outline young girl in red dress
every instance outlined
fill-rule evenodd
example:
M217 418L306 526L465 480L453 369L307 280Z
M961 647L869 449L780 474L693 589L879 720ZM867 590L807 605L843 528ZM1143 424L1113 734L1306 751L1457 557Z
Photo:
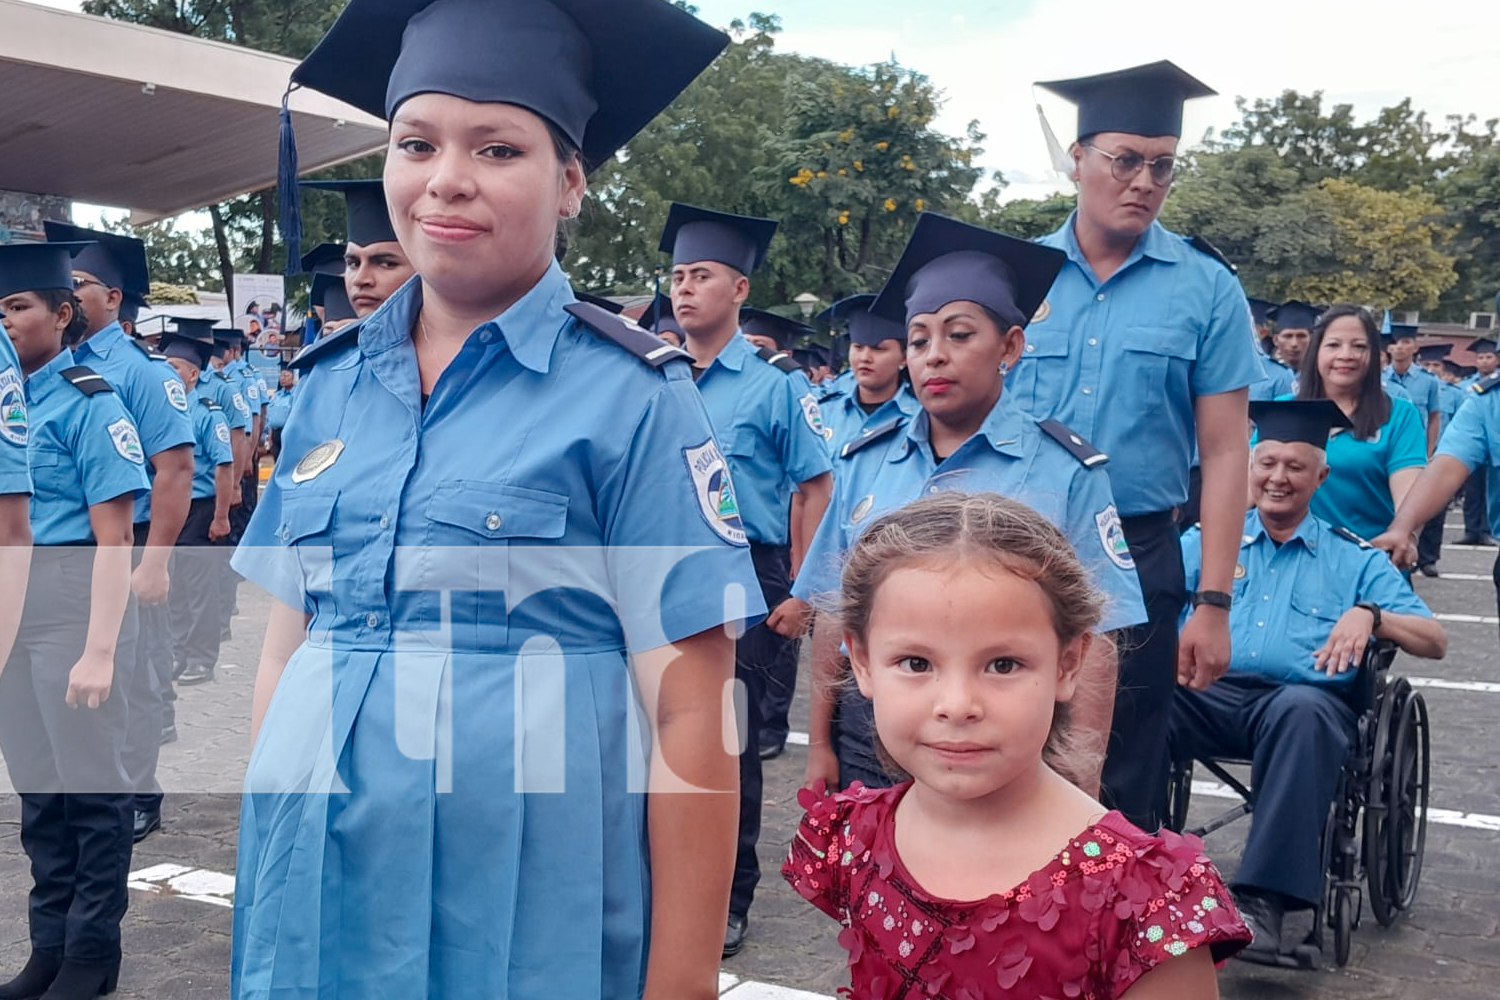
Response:
M843 793L804 789L798 797L807 811L782 872L803 897L844 925L839 941L849 952L852 1000L1033 998L1205 1000L1218 997L1215 967L1251 940L1218 873L1195 837L1143 832L1075 787L1068 775L1087 766L1067 741L1067 706L1101 612L1101 600L1064 537L1029 507L995 495L943 492L881 517L854 545L842 576L842 623L853 675L874 708L878 747L889 768L910 778L890 789L871 790L857 782Z

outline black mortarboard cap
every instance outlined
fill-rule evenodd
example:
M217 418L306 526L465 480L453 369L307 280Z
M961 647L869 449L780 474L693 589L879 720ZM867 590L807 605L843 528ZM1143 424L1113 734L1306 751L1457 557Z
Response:
M831 367L832 361L830 348L815 345L798 349L792 351L793 358L805 369L810 369L820 366Z
M215 340L214 332L215 320L200 317L180 316L168 313L163 316L156 317L172 321L175 327L174 331L163 331L162 338L175 337L188 339L207 344Z
M345 269L345 244L322 243L305 254L299 259L302 273L330 275L342 275Z
M1269 310L1268 317L1274 321L1279 329L1300 329L1311 330L1322 310L1315 306L1299 300L1290 300Z
M1392 323L1390 326L1390 332L1389 336L1391 341L1405 338L1414 339L1418 336L1419 328L1417 324L1400 324Z
M779 223L775 220L729 214L678 203L672 205L664 227L659 249L672 255L674 265L711 261L735 268L742 274L749 275L762 263Z
M43 223L47 240L54 243L87 242L94 244L80 251L73 262L73 270L86 271L111 288L142 297L148 295L150 290L149 267L144 242L140 239L120 234L92 230L70 224L47 220Z
M1448 358L1443 358L1442 363L1445 370L1456 377L1460 378L1464 378L1477 372L1477 369L1472 366L1463 365Z
M1270 313L1276 308L1277 304L1268 300L1251 297L1248 299L1253 321L1256 326L1262 326L1267 322Z
M1451 353L1453 345L1449 343L1434 343L1421 346L1416 353L1418 360L1426 362L1441 361Z
M670 297L658 291L654 300L642 314L638 322L640 326L655 333L666 331L674 332L681 336L686 336L685 332L675 319Z
M1011 237L933 213L921 213L907 245L870 312L909 328L911 317L933 312L954 301L973 301L992 311L1004 326L1025 326L1041 305L1067 258L1063 251Z
M1467 345L1467 350L1473 353L1500 353L1497 349L1497 342L1495 337L1483 337L1476 339Z
M595 305L615 315L622 313L624 308L622 304L606 297L593 294L574 289L574 295L579 301Z
M357 313L349 299L342 275L315 273L313 279L310 294L311 305L322 307L324 311L323 318L324 322L345 320L357 318Z
M144 296L129 292L125 292L118 313L120 320L133 324L137 322L139 311L147 304Z
M740 326L744 333L770 337L784 350L790 349L798 338L812 335L816 332L798 321L766 311L745 306L740 312Z
M1148 137L1182 135L1183 103L1191 99L1216 95L1216 92L1169 61L1164 61L1087 77L1037 83L1039 87L1052 92L1078 105L1077 139L1103 132L1116 132Z
M901 324L870 312L877 298L876 294L864 293L842 298L820 314L819 318L829 323L831 327L840 327L846 331L851 342L874 347L886 339L895 339L904 345L907 337L906 328Z
M158 342L158 350L169 358L178 357L197 365L201 369L205 368L214 352L215 343L211 332L212 321L182 318L176 318L176 332L162 332Z
M233 347L244 347L245 339L243 332L232 326L226 327L212 326L211 331L213 340L217 343Z
M301 181L301 186L309 189L340 192L344 196L346 208L346 237L348 242L361 246L398 240L390 219L381 178L368 179Z
M80 252L94 244L90 242L21 242L0 245L0 298L20 292L59 289L73 290L72 275L74 259Z
M505 103L523 107L551 122L581 150L588 166L600 165L657 115L728 45L728 37L664 0L351 0L327 34L292 73L292 80L388 120L404 100L420 93L441 93L476 102Z
M1249 417L1256 425L1257 439L1263 441L1302 442L1326 450L1329 432L1335 428L1352 428L1353 424L1336 403L1327 399L1306 400L1252 401L1249 405Z

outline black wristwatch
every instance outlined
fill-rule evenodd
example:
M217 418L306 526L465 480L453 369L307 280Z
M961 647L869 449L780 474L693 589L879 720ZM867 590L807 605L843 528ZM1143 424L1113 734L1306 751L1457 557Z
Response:
M1357 602L1354 606L1358 608L1362 608L1370 612L1373 616L1372 633L1380 629L1382 621L1382 609L1378 604L1368 601Z
M1191 601L1194 608L1204 604L1214 607L1229 610L1234 602L1231 594L1219 591L1203 590L1195 592L1191 595Z

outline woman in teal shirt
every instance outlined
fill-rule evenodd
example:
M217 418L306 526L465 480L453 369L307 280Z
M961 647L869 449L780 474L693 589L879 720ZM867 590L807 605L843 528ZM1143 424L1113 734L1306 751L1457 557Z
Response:
M1422 417L1410 400L1392 398L1381 388L1380 343L1377 324L1370 311L1352 304L1338 304L1325 311L1315 324L1309 349L1316 362L1302 379L1295 399L1331 398L1354 424L1353 430L1336 430L1328 443L1329 477L1312 498L1312 513L1367 540L1381 533L1426 463L1426 440Z

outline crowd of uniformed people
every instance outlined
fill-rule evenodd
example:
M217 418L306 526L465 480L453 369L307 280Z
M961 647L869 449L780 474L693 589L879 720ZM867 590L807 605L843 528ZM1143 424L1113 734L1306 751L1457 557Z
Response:
M1500 509L1500 394L1494 341L1476 340L1472 373L1361 305L1247 300L1229 261L1155 221L1174 177L1184 102L1212 91L1169 62L1041 85L1075 103L1077 209L1058 231L1033 243L924 213L883 289L846 296L821 314L837 347L813 347L807 325L744 305L778 222L673 204L660 235L672 278L635 323L612 303L571 289L556 232L579 213L589 176L715 58L725 38L663 0L628 0L628 19L582 0L412 1L396 16L375 0L355 0L292 78L391 122L384 177L308 184L345 194L348 240L304 255L314 305L300 353L267 385L238 331L182 316L148 342L133 325L150 287L142 242L49 222L46 242L0 245L0 535L7 579L27 595L0 612L0 749L22 804L21 840L32 865L30 957L0 998L87 998L115 989L132 844L161 826L158 747L175 739L176 688L211 683L244 577L274 597L251 708L255 740L241 813L232 977L235 998L709 996L717 961L743 948L758 880L762 761L784 752L804 636L812 678L807 787L888 787L897 780L872 703L850 680L839 598L845 561L872 524L931 493L993 493L1021 501L1062 533L1103 604L1069 710L1083 756L1069 774L1146 837L1163 826L1172 755L1213 749L1253 756L1268 793L1232 897L1246 925L1197 940L1276 962L1282 913L1317 901L1316 837L1351 722L1340 687L1372 636L1440 657L1445 642L1408 576L1436 575L1446 506L1463 492L1467 543L1492 544ZM720 690L736 679L739 753L723 751Z

